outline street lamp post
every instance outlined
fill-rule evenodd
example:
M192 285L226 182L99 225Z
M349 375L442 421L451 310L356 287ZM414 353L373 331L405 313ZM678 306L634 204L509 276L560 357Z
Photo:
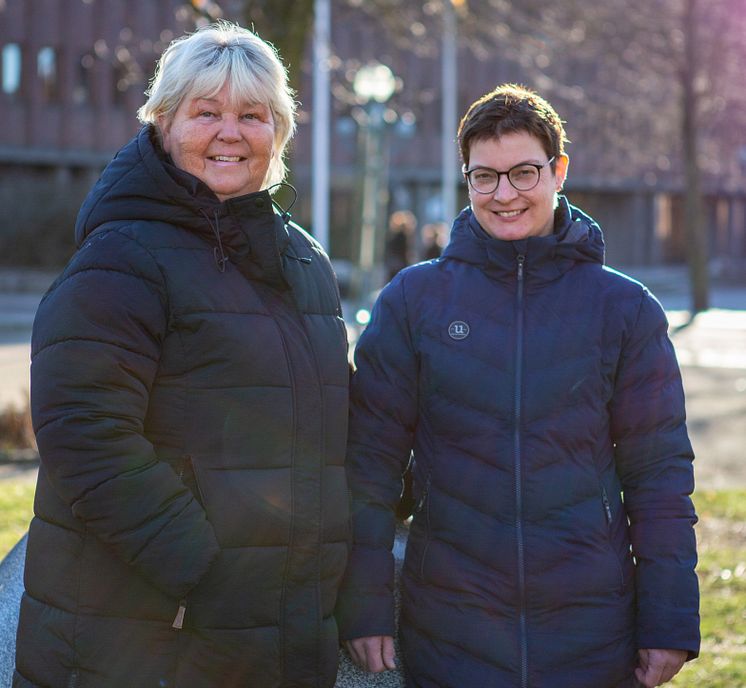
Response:
M457 166L456 147L454 139L457 125L458 93L457 70L457 23L454 7L462 5L462 0L446 0L443 7L443 20L441 76L442 104L442 132L441 136L442 150L442 220L450 225L455 216L457 208Z
M313 167L312 186L313 215L312 226L314 235L328 253L330 253L329 236L329 171L330 167L329 136L330 104L329 67L331 16L330 0L315 0L314 59L313 81L312 162Z
M377 237L379 233L380 215L379 210L384 172L383 135L386 122L386 104L396 88L396 79L388 67L379 63L371 63L360 68L354 77L353 89L364 110L359 119L361 127L363 144L364 168L362 188L362 213L360 234L359 263L360 276L358 297L364 297L370 287L376 260Z

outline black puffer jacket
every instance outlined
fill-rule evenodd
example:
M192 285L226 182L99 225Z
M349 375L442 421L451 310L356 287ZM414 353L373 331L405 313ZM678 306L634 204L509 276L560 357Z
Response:
M322 687L334 684L338 642L332 612L348 549L348 495L344 471L348 378L346 339L333 272L324 253L310 237L275 214L266 191L220 203L202 183L167 164L146 128L114 158L84 204L76 231L80 249L39 306L32 341L32 411L42 462L29 537L14 686L132 687Z

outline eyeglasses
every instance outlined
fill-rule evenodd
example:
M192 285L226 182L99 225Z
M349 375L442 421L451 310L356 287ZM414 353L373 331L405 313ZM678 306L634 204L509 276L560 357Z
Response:
M528 191L536 187L540 180L541 170L555 160L555 155L545 163L541 165L532 163L522 163L514 166L506 171L499 171L485 167L477 167L470 170L463 166L463 173L472 189L476 192L482 194L493 194L499 186L500 176L506 175L510 184L518 191Z

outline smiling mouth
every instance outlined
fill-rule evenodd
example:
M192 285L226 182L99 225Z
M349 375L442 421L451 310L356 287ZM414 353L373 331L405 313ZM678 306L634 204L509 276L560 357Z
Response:
M511 218L516 217L525 212L525 209L518 209L520 210L504 211L493 211L498 217L507 219Z
M213 161L222 162L240 162L246 158L238 156L229 156L219 155L217 156L210 156L209 159Z

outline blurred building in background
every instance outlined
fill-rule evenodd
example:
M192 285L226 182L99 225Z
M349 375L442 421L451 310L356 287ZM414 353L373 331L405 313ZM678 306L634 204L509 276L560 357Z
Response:
M102 167L139 127L135 116L157 57L173 37L194 28L195 15L189 2L165 0L0 0L0 205L0 260L6 263L59 264L61 254L72 249L72 224L79 204ZM682 262L685 257L682 215L685 190L679 155L665 135L674 124L652 113L642 126L609 100L600 106L593 89L615 90L617 84L591 60L581 61L581 54L561 69L540 35L521 52L508 43L471 40L469 24L461 26L457 92L444 95L457 100L459 115L477 97L505 80L526 83L547 96L567 122L571 163L566 191L571 200L596 217L604 229L609 262L616 265L651 265ZM330 248L333 257L353 259L359 251L362 178L360 108L352 87L356 70L373 59L390 67L397 79L398 89L389 102L380 146L384 146L388 175L381 199L384 219L399 210L411 211L421 226L444 221L441 196L442 91L437 3L409 3L422 15L397 31L391 29L393 18L366 11L364 3L336 0L332 3L331 70L332 83ZM733 159L725 166L710 165L704 183L711 258L737 273L746 263L746 133L740 145L731 137L718 149L706 147L703 154L717 158L723 147ZM293 217L311 230L311 28L305 62L289 68L301 70L299 129L292 151L292 181L300 193ZM241 1L220 1L226 18L241 20ZM466 186L459 186L459 204L467 203ZM445 133L455 144L455 131Z
M72 226L82 199L114 152L139 129L134 111L142 104L145 85L161 52L174 36L193 26L190 16L180 2L141 0L103 2L96 0L0 0L0 135L0 246L3 264L57 266L72 251Z

